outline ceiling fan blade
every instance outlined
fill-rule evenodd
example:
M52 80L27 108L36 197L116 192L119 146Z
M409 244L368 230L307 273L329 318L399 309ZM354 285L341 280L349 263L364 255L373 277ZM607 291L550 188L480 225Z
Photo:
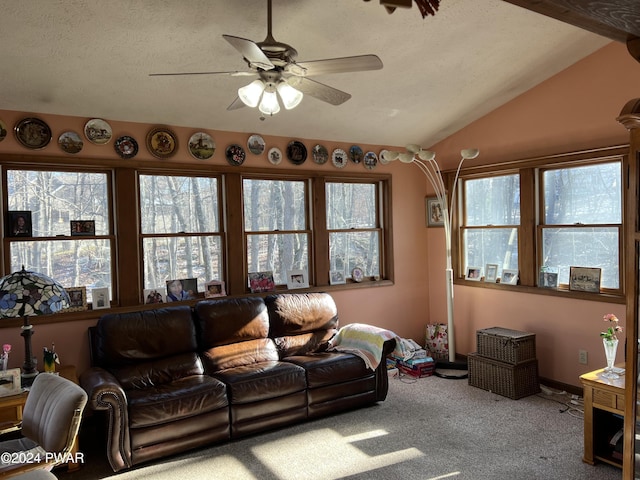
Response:
M228 111L236 110L242 108L246 106L240 99L241 98L237 97L235 99L227 108Z
M222 35L226 40L243 55L243 58L249 63L251 67L260 68L264 70L270 70L276 68L269 59L256 43L250 40L238 37L227 35Z
M189 72L167 73L153 73L148 76L173 76L196 75L218 75L241 76L255 76L256 74L255 72L241 71L222 71L218 72Z
M345 102L351 98L351 95L347 93L308 78L298 77L293 77L287 78L287 83L305 94L336 106Z
M307 71L300 76L311 76L327 74L352 72L383 69L383 64L379 57L370 53L369 55L364 55L312 61L299 62L295 64ZM294 70L290 73L296 74Z

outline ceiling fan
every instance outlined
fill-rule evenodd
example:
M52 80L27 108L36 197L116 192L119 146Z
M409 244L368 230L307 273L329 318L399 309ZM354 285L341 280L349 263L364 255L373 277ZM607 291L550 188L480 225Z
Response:
M298 105L305 94L333 105L339 105L351 98L350 94L313 80L309 77L319 75L374 70L381 69L383 65L379 57L373 54L302 62L296 62L298 52L290 45L276 41L272 34L272 0L268 0L267 36L264 41L258 42L230 35L223 35L224 39L240 52L248 65L250 71L221 71L166 73L154 73L149 76L202 75L223 75L256 77L254 81L238 90L238 96L226 110L234 110L245 106L258 107L263 114L272 115L279 111L278 94L285 108L290 109Z

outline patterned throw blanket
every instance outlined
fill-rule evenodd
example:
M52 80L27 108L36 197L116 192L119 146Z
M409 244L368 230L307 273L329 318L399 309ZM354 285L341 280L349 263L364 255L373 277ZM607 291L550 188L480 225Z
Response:
M365 324L354 323L342 327L336 335L330 342L329 351L338 351L351 353L356 355L363 359L368 368L375 370L383 359L383 345L386 340L396 339L396 350L402 347L401 339L393 332L385 329ZM401 353L399 353L400 358L405 356Z

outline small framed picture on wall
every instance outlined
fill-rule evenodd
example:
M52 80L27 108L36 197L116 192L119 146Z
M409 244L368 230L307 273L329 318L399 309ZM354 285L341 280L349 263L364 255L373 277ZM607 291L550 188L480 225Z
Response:
M9 211L7 219L7 236L12 237L29 237L33 236L32 229L32 220L31 211Z
M426 197L425 201L426 203L426 223L427 227L444 227L444 211L441 204L440 200L436 197Z

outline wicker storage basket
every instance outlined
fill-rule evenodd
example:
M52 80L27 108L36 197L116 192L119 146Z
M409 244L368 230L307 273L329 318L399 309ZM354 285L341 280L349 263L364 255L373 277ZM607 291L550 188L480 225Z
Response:
M535 334L498 327L493 327L477 331L477 353L482 356L508 363L517 364L536 359Z
M531 360L514 365L481 356L476 353L470 353L468 357L468 371L469 385L477 387L515 400L527 396L535 394L540 392L538 373L538 360Z

